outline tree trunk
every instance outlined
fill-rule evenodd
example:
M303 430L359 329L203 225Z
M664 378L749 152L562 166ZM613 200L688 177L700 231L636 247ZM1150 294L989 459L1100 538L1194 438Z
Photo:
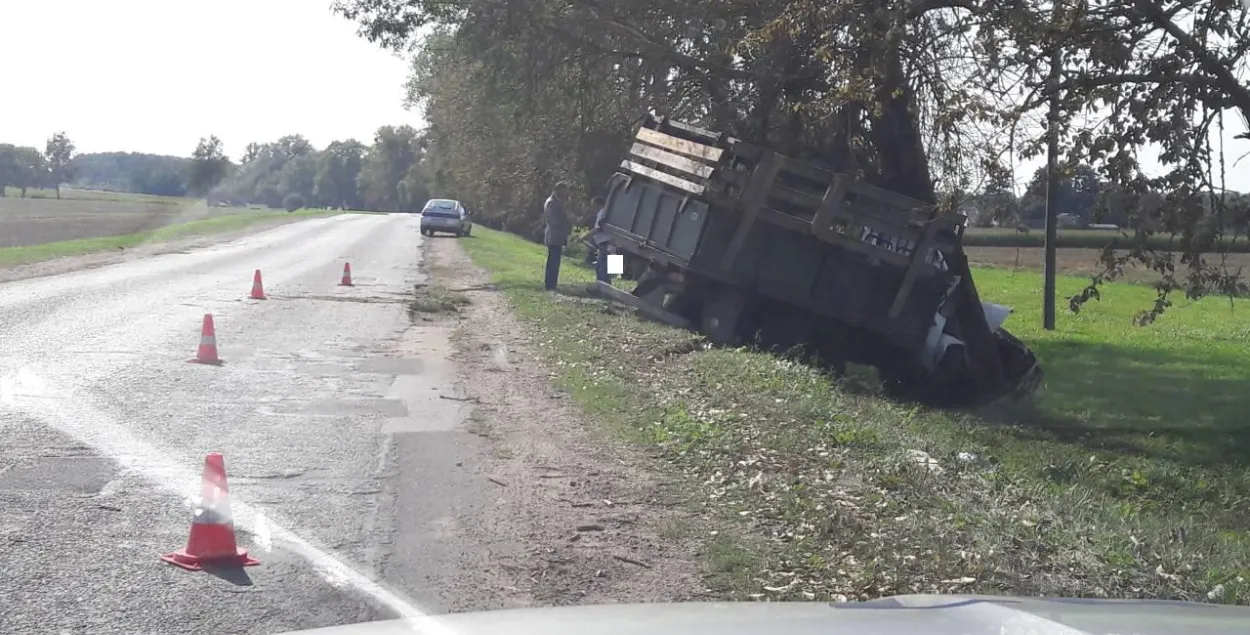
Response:
M881 82L877 89L877 98L882 108L881 115L874 118L870 135L878 153L878 167L881 181L880 186L931 204L936 202L937 198L918 126L914 114L912 90L907 82L897 50L885 52Z

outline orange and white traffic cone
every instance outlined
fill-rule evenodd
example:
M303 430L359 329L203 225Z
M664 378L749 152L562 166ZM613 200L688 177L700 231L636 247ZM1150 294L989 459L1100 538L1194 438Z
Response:
M211 314L205 314L203 319L201 339L200 343L198 347L196 357L188 361L192 363L196 363L212 365L220 365L224 362L219 358L216 342L214 322Z
M340 286L353 286L351 275L351 270L350 263L345 263L340 284Z
M217 452L210 452L206 457L202 477L202 490L200 499L196 501L189 538L185 549L162 555L161 560L190 571L197 571L207 568L228 568L257 565L259 561L249 556L246 550L238 547L236 540L230 508L223 456Z
M262 300L266 299L263 287L261 271L257 269L254 274L252 289L250 295L250 299Z

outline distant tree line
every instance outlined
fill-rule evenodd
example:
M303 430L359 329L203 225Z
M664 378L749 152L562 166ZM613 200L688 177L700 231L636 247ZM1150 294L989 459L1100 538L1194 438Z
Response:
M73 162L75 177L71 182L74 187L149 194L165 196L186 196L186 179L190 163L188 158L154 154L123 152L103 152L77 155Z
M1221 233L1232 235L1245 234L1250 224L1250 194L1231 192L1201 194L1202 212L1197 219L1179 218L1168 209L1173 203L1165 193L1154 191L1131 193L1120 187L1103 181L1092 167L1086 164L1078 164L1062 171L1056 198L1057 209L1064 227L1083 228L1092 225L1113 225L1118 228L1135 229L1144 226L1152 232L1171 234L1189 229L1199 236ZM981 192L969 197L967 211L974 225L1040 229L1044 227L1047 201L1047 177L1045 167L1037 169L1022 195L1016 196L1012 174L1003 167L987 170L987 180Z
M23 198L29 188L57 188L66 183L74 187L168 196L205 196L210 202L292 209L315 207L388 211L408 211L420 208L429 197L426 139L411 126L380 126L369 146L355 139L334 141L321 151L302 135L289 135L270 142L250 142L237 163L224 154L222 141L214 135L201 139L189 158L142 153L110 152L75 155L75 146L63 132L51 136L44 150L0 143L0 195L5 184L19 189Z
M193 191L206 193L210 199L239 204L260 204L272 207L290 207L297 202L305 206L386 211L404 211L421 208L430 194L422 171L425 156L424 139L410 126L381 126L375 135L371 146L353 139L334 141L321 151L301 135L288 135L271 142L250 142L238 164L222 160L219 152L212 151L212 139L202 142L192 159Z

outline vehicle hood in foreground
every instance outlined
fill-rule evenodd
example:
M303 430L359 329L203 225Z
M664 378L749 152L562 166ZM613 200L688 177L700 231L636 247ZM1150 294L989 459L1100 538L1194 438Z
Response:
M298 631L299 635L392 635L418 633L437 635L922 635L1003 635L1016 633L1034 635L1214 635L1250 633L1250 608L1164 601L913 595L857 603L779 602L628 604L517 609L455 614L411 620L391 620Z

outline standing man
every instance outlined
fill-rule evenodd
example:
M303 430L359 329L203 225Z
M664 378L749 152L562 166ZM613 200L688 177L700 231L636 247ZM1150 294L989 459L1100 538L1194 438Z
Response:
M596 196L592 200L592 206L597 210L594 225L592 229L592 242L597 250L596 269L596 277L598 281L611 283L611 279L607 271L608 237L603 228L607 213L606 202L603 197Z
M545 274L545 288L550 291L557 288L560 267L563 247L567 242L572 229L571 222L565 209L569 189L567 183L560 181L554 187L552 193L545 202L543 214L545 223L544 242L548 250Z

